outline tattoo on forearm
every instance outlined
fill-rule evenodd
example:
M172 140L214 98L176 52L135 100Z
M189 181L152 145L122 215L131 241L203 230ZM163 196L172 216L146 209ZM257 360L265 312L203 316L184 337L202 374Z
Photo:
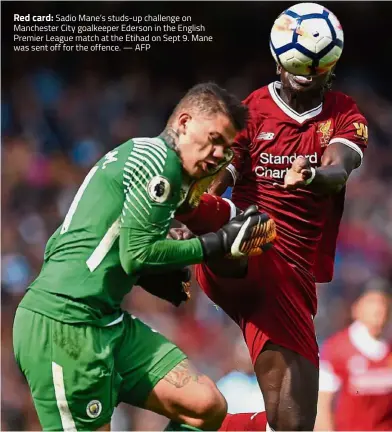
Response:
M189 360L185 359L169 372L164 378L168 382L173 385L177 388L182 388L191 381L198 382L199 376L200 376L196 371L192 370L191 366L189 364Z

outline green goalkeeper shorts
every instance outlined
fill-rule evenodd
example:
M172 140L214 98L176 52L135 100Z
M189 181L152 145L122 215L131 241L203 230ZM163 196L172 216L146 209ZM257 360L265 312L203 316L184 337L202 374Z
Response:
M186 357L177 347L138 319L125 313L122 322L104 328L85 325L72 325L59 322L37 313L19 307L15 315L13 334L15 356L18 364L28 382L42 428L47 431L77 431L95 430L110 422L115 407L120 401L141 407L154 386L171 370Z

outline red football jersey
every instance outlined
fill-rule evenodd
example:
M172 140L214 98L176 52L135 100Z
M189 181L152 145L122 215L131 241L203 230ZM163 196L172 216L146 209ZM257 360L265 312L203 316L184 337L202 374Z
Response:
M233 191L232 200L238 207L243 208L255 203L276 221L278 237L274 245L280 253L284 255L291 264L307 275L322 283L331 280L339 224L343 210L344 191L334 196L317 194L306 188L290 192L277 190L273 186L273 182L282 182L287 171L297 156L301 155L307 157L313 167L320 166L323 153L328 145L337 142L343 143L358 152L362 159L368 136L367 122L351 98L339 92L327 92L323 103L311 110L301 114L294 111L279 97L280 82L274 82L255 91L244 101L250 111L250 120L247 128L237 136L234 148L235 156L232 168L237 179Z
M388 342L372 338L365 327L360 322L355 322L348 328L338 333L325 342L321 351L320 362L320 391L329 392L338 392L334 415L335 426L336 430L392 430L392 345Z

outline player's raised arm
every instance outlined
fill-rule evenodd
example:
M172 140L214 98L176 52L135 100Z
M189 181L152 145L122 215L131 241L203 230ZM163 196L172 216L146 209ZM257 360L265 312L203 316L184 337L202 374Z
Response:
M353 149L337 141L333 144L329 145L324 154L321 161L321 167L314 169L314 176L311 187L314 190L322 192L328 192L332 193L339 192L345 185L352 171L360 165L361 161L361 156ZM308 179L311 179L313 175L312 169L308 175Z
M345 97L344 105L347 105L338 125L335 133L325 151L321 160L321 167L317 169L311 186L317 190L324 190L332 192L338 192L344 187L349 176L353 170L361 165L364 153L368 143L368 127L367 122L351 98Z
M341 103L345 105L334 134L322 156L320 167L311 167L309 160L302 157L296 159L287 174L283 185L275 184L275 187L288 190L293 190L299 187L307 187L316 192L325 193L337 193L344 187L352 171L360 166L362 162L364 152L368 143L368 128L366 120L358 110L355 104L350 98L346 97Z

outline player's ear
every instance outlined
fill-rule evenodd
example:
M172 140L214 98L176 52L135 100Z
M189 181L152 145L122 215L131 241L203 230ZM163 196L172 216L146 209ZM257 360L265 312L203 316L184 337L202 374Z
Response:
M281 74L282 69L280 65L278 63L276 66L276 74L279 75Z
M178 124L179 130L178 128L178 133L185 133L188 125L188 123L191 118L191 116L187 113L181 113L178 118Z

